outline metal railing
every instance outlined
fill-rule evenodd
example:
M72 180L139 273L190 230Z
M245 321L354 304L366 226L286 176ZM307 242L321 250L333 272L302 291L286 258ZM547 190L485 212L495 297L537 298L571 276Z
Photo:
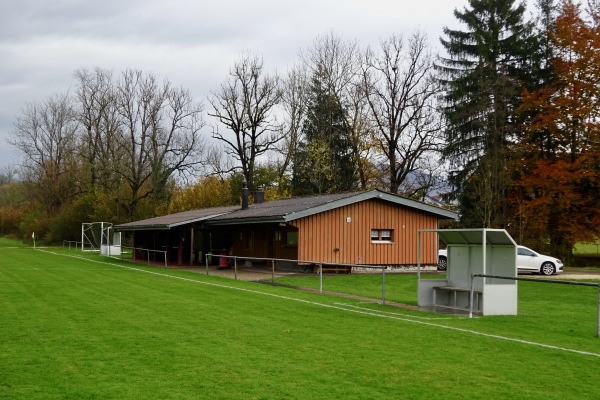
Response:
M471 284L469 296L470 296L469 314L469 318L472 318L473 314L474 279L477 277L499 279L518 281L525 281L558 284L594 287L598 287L598 304L597 327L596 336L600 338L600 283L583 282L573 281L537 279L528 278L512 277L500 276L484 274L471 274Z
M241 256L224 255L220 253L209 252L205 254L205 262L206 274L209 275L209 265L215 265L214 260L217 260L217 268L221 258L231 260L233 265L226 263L226 268L233 268L234 280L238 279L239 266L238 264L239 260L248 261L258 261L266 263L271 277L271 284L275 284L276 267L278 262L290 264L294 264L298 266L297 272L307 272L310 267L311 272L316 272L319 277L319 293L323 293L324 288L323 279L324 273L329 270L343 271L347 269L348 273L354 269L371 270L377 270L381 271L381 300L382 304L386 304L386 270L395 267L392 266L339 263L332 263L317 261L276 258L268 258ZM149 265L161 265L168 269L168 252L165 250L156 250L124 246L120 246L119 254L110 254L110 245L107 256L125 261L132 261L137 262L144 261ZM82 243L80 242L74 242L64 241L62 246L71 248L72 244Z
M167 268L168 267L167 250L155 250L142 248L138 248L125 246L121 246L120 257L121 260L146 261L147 265L153 264L158 265L158 261L162 264L164 261L164 267ZM151 262L151 254L153 257L152 264ZM109 254L110 257L114 257L113 256Z
M69 247L67 248L70 250L72 248L78 249L77 248L81 249L82 242L80 241L70 241L64 240L63 243L63 248Z
M382 292L381 296L383 305L385 302L385 272L388 267L386 266L378 266L359 264L329 263L318 261L296 260L275 258L243 257L208 253L206 259L205 268L206 266L206 274L209 275L209 258L208 256L233 260L234 275L234 279L238 279L238 260L262 261L264 262L271 263L270 273L271 271L271 283L275 284L275 276L276 262L296 263L300 265L311 265L318 266L319 282L319 293L323 294L323 271L329 269L328 266L333 267L330 269L337 269L340 267L352 269L353 268L359 268L381 270L382 282Z
M145 261L147 265L163 265L166 269L168 266L167 250L157 250L125 246L108 246L107 252L106 256L127 261L131 260L136 262ZM63 248L81 250L81 241L65 241L63 243ZM119 251L118 254L111 254L111 247L119 247Z

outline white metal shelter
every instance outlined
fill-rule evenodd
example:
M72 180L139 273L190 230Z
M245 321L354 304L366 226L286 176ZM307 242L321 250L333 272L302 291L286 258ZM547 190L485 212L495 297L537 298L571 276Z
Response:
M483 315L517 315L517 282L512 280L476 277L472 278L472 274L481 274L508 277L517 277L516 263L517 245L509 234L504 229L439 229L437 230L423 230L419 231L418 241L420 246L421 235L437 233L439 237L447 246L447 264L446 279L421 279L419 253L418 278L418 303L419 307L446 308L464 310L471 310L471 300L473 304L472 310Z

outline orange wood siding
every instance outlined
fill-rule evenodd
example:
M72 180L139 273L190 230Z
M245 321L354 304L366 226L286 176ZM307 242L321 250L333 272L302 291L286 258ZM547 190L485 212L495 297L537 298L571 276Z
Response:
M436 229L438 221L436 216L416 210L373 199L300 219L289 223L299 229L298 242L298 259L336 263L351 263L381 265L415 265L417 261L417 235L419 229ZM433 234L422 234L421 241L422 247L421 264L437 264L437 236ZM392 243L371 243L371 229L393 229Z

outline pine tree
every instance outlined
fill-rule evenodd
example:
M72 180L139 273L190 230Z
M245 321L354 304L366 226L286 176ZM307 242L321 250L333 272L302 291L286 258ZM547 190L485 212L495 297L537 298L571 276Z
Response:
M349 129L347 123L345 110L336 97L330 92L317 72L313 77L308 97L307 112L302 130L303 140L298 146L297 154L293 168L293 176L292 181L293 191L295 195L331 193L347 191L355 187L355 173L352 160L351 144L349 140Z
M445 37L440 40L448 54L438 67L446 90L444 112L447 122L445 155L452 165L451 182L455 188L454 194L462 203L463 224L470 226L505 226L505 196L508 178L506 174L507 147L517 130L515 110L518 105L523 82L528 80L527 56L533 45L532 25L524 20L525 4L518 4L513 0L469 0L469 7L461 11L455 10L454 14L458 21L467 26L465 31L444 28Z

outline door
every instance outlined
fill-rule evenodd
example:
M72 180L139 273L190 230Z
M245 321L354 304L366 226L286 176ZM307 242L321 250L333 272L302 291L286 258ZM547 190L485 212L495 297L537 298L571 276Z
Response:
M535 272L539 271L539 263L538 259L537 254L530 250L524 247L518 247L517 252L517 271L524 272L531 271Z

